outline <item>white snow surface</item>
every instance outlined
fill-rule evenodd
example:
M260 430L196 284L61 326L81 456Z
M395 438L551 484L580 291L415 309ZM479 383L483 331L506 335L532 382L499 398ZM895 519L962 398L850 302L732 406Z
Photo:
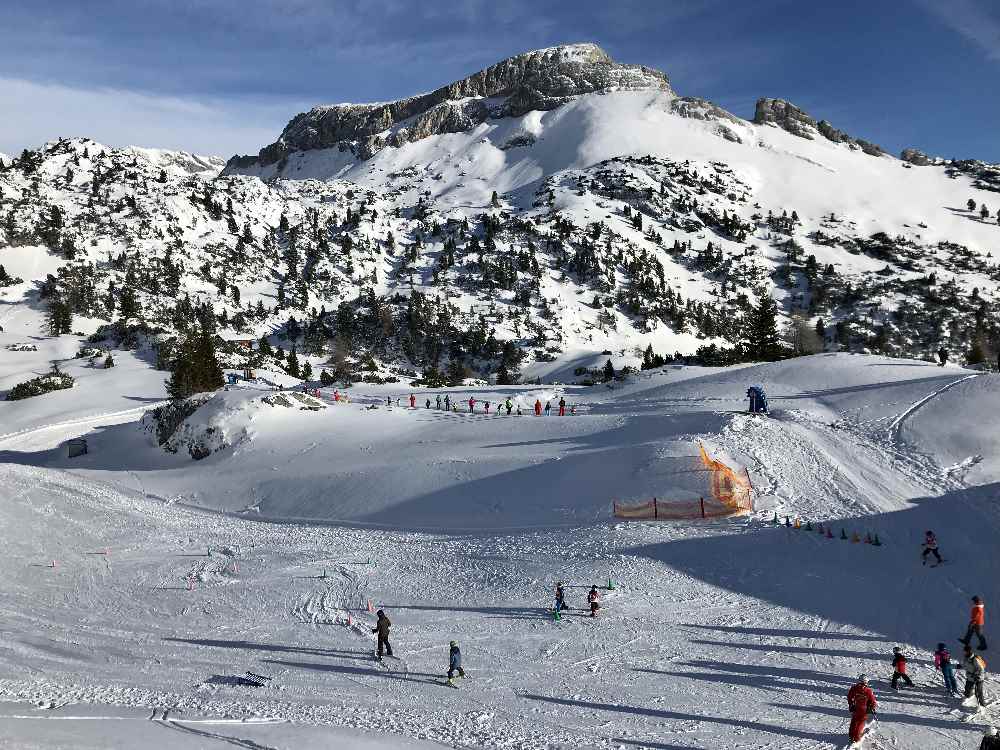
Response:
M162 374L125 364L91 373L76 365L77 388L0 406L0 529L4 530L0 688L0 747L245 747L734 748L758 750L840 748L846 743L845 693L859 671L869 673L881 704L874 748L974 747L987 713L962 722L956 700L945 696L929 656L938 640L958 648L972 594L998 601L996 470L990 413L1000 391L997 375L866 355L826 354L777 363L726 369L666 367L608 387L552 386L468 387L446 391L462 408L450 414L433 408L436 392L421 389L411 410L407 390L357 384L348 403L333 403L331 388L320 411L260 405L280 394L262 383L221 392L187 422L240 431L241 438L200 461L148 444L129 405L162 398ZM708 491L692 457L700 441L747 467L757 491L753 517L721 521L627 522L610 518L611 500L690 499ZM7 384L81 343L67 336L35 339L39 352L0 352L0 383ZM373 661L369 604L389 614L396 660ZM848 533L879 535L879 547L771 524L774 513ZM887 686L892 645L906 648L917 687L894 693ZM450 639L460 642L467 676L456 691L442 684ZM920 541L927 528L936 529L947 563L938 570L920 566ZM744 393L751 383L766 387L771 416L746 415ZM531 405L565 397L575 416L533 417ZM549 611L554 584L562 580L572 609L556 622ZM593 621L582 609L590 585L600 586L603 608ZM68 460L64 440L84 434L89 455ZM525 415L495 416L493 405L509 396ZM244 683L246 671L273 678L261 688ZM68 393L86 404L49 405ZM475 415L462 402L477 398Z

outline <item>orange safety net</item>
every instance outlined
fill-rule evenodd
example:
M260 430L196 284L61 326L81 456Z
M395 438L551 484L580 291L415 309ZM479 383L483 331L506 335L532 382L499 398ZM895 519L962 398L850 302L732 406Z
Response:
M753 488L745 468L742 473L722 462L712 458L701 444L699 444L699 457L707 477L706 496L695 499L676 500L656 498L638 503L613 503L613 515L617 518L637 520L668 520L706 518L721 518L746 514L753 511L752 492Z

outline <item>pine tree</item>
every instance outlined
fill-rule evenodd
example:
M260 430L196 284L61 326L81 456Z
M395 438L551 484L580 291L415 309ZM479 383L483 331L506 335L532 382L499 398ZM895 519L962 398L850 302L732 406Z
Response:
M970 198L967 202L967 207L970 212L974 212L975 211L977 206L976 202L972 199Z
M491 202L492 206L496 207L500 207L500 203L497 191L493 190L491 198Z
M103 364L104 369L109 369L115 367L115 361L111 353L109 352L106 357L104 361L104 366Z
M980 210L980 215L983 220L986 220L990 215L990 211L986 205L982 203Z
M303 365L301 371L301 379L308 381L312 380L313 373L311 365L307 360Z
M604 380L608 382L614 379L615 375L615 370L612 362L610 358L609 358L603 368L603 372Z
M301 378L302 376L296 351L296 347L293 345L288 355L287 362L285 369L288 374L296 378Z
M744 344L748 357L752 361L773 361L781 358L782 352L777 325L777 304L769 294L761 297L760 301L748 317L744 338Z
M203 326L196 331L190 332L178 348L172 367L172 373L167 382L167 391L172 399L183 399L198 393L211 391L222 387L224 380L222 370L217 359L211 334Z
M72 311L68 303L58 296L51 299L48 304L47 315L47 324L50 334L54 336L71 333L72 324Z

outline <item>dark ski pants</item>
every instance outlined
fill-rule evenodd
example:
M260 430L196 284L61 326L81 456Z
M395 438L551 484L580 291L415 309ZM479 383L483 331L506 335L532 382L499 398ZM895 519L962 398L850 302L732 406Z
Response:
M925 563L928 555L933 554L939 564L943 561L937 548L925 548L922 554L922 558Z
M912 687L913 683L907 674L895 671L891 679L891 685L892 689L896 689L897 685L900 680L908 687Z
M965 685L964 695L966 699L970 697L975 693L977 699L980 706L985 706L986 702L983 689L983 681L966 678Z
M966 645L970 644L973 635L977 635L979 643L978 650L982 651L987 650L987 644L982 632L981 625L970 623L964 638L959 640Z
M458 677L465 677L464 669L460 666L455 667L449 667L447 675L448 679L452 679L456 671L458 675Z
M958 692L958 688L954 673L954 670L951 664L943 664L941 669L945 684L946 690L950 693Z
M392 649L387 636L378 636L377 653L380 658L383 654L383 649L387 656L393 656Z

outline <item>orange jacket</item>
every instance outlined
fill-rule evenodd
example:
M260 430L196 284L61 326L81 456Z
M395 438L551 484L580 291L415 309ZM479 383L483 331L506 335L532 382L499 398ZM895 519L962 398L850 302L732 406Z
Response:
M970 616L970 624L982 626L985 622L985 603L980 603L973 605Z

